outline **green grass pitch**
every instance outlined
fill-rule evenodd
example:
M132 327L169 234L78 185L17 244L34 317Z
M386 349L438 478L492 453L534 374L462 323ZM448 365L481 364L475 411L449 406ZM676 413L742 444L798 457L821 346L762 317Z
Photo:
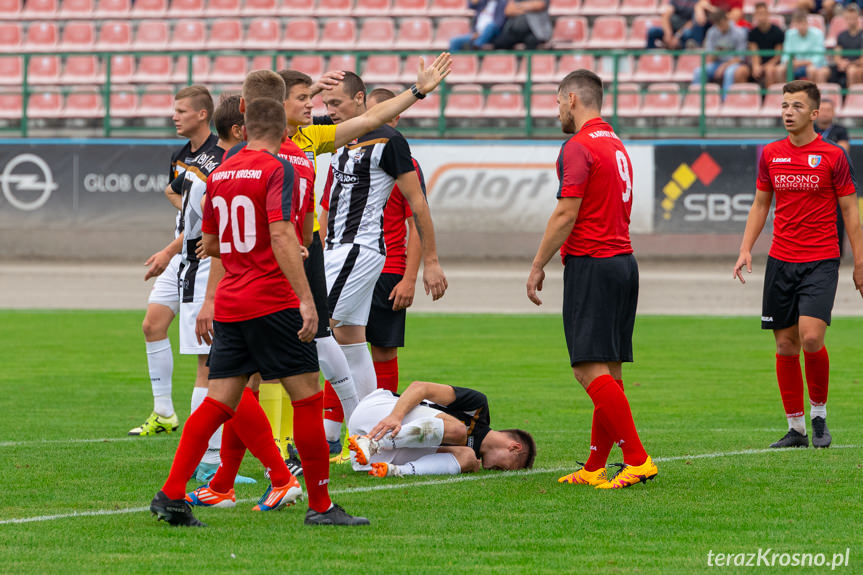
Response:
M767 452L763 449L786 431L775 379L772 336L759 330L757 318L639 317L635 328L636 363L624 369L625 386L642 440L661 470L656 481L621 491L606 492L555 482L587 455L592 404L568 369L560 319L556 316L409 315L407 346L400 355L402 387L415 378L473 387L488 393L494 427L522 426L534 434L540 450L532 472L487 472L450 478L379 480L333 465L330 485L334 500L373 521L369 528L307 528L302 525L304 505L272 513L253 513L250 509L265 487L262 467L248 455L240 472L259 479L258 485L237 487L239 505L233 510L205 509L196 512L209 529L171 529L144 510L166 476L180 435L127 439L126 432L150 413L151 401L139 312L7 312L0 315L0 573L196 573L651 573L753 572L747 567L709 568L708 553L752 553L769 548L778 553L847 553L851 564L837 572L863 573L863 555L859 527L863 457L861 319L837 318L826 339L832 363L829 420L835 448ZM174 400L181 418L187 416L195 360L175 357Z

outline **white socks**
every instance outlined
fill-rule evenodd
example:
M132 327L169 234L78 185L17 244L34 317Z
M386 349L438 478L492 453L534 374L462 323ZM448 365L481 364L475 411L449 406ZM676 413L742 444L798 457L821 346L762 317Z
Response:
M330 382L340 400L344 414L344 422L349 421L359 401L356 387L352 376L350 367L344 353L334 337L316 338L319 364L324 377ZM340 431L336 432L335 437L331 437L326 427L326 418L325 420L325 430L328 440L338 439Z
M424 456L414 461L396 466L403 476L408 475L455 475L461 472L460 464L454 455L450 453L437 453Z
M377 379L371 355L366 343L358 343L354 344L340 345L349 366L356 388L357 395L360 401L377 388ZM346 420L349 420L347 413L346 414Z
M173 357L170 340L166 339L158 341L145 343L146 347L148 365L154 399L154 411L160 415L167 417L174 415L174 409L171 397L172 387Z
M340 439L342 426L342 422L339 422L324 418L324 429L327 441L336 441Z
M789 430L795 430L799 433L804 436L807 434L806 429L805 418L801 415L802 416L787 417L789 428Z
M385 450L404 448L437 447L441 445L444 432L444 421L436 417L428 417L414 420L403 425L395 438L388 434L378 441L378 449Z
M818 405L810 402L810 418L821 417L826 419L826 403Z
M214 464L220 464L220 449L222 434L222 426L220 426L209 440L207 450L201 460L201 463ZM191 409L190 413L193 413L203 402L207 395L208 389L194 386L191 401Z

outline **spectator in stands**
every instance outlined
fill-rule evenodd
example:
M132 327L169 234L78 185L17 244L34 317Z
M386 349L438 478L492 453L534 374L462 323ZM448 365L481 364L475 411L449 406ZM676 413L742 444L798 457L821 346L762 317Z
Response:
M845 150L846 154L850 155L850 139L848 130L842 125L835 123L835 109L834 102L827 98L822 98L818 116L815 121L814 126L815 131L825 140L834 143ZM841 209L837 208L837 229L839 241L840 259L844 253L844 242L845 230L844 221L841 215ZM846 7L846 13L850 7L858 8L853 3ZM857 11L859 16L859 7Z
M749 76L749 68L744 62L743 54L722 55L726 52L745 52L747 48L747 34L745 30L731 23L726 12L719 10L712 12L711 19L713 25L707 32L705 41L706 61L706 68L702 71L701 67L696 69L693 82L700 85L702 81L702 73L704 73L707 81L714 81L721 84L723 97L728 88L735 82L745 82Z
M818 77L818 70L825 68L825 40L823 32L817 28L809 26L806 11L798 10L792 14L791 27L786 33L781 64L775 68L775 76L770 83L782 83L789 79L801 79L806 78L816 81ZM791 67L790 78L787 77L789 63Z
M549 0L506 0L505 12L506 20L501 32L494 42L494 48L499 49L512 49L517 44L523 43L527 49L532 50L551 39L552 33L552 23L548 12Z
M752 79L766 86L768 81L776 76L775 71L780 62L785 34L781 28L771 22L767 4L763 1L757 3L754 8L753 22L754 26L748 33L748 47L750 51L775 51L774 55L763 55L757 54L750 57L750 64Z
M679 49L687 46L687 40L693 39L691 43L700 45L703 40L703 30L699 28L700 39L696 42L693 36L695 24L695 6L701 0L670 0L668 5L663 8L661 26L651 27L647 34L647 49L661 48L670 49Z
M752 25L743 17L743 0L710 0L706 9L710 15L717 11L724 11L728 16L730 22L742 28L749 29Z
M863 28L861 30L860 9L855 3L849 3L846 7L843 14L847 24L847 29L838 35L837 40L836 52L833 57L833 61L829 68L829 73L823 73L819 81L828 81L841 84L845 88L851 85L863 82L863 54L859 51L863 50Z
M505 14L506 0L468 0L468 7L475 11L472 23L472 33L456 36L450 39L450 51L455 52L468 49L481 49L485 46L493 43L503 28L506 18Z

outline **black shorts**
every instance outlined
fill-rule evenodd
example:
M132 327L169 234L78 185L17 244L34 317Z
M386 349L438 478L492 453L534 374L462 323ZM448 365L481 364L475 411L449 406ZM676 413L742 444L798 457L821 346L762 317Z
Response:
M631 253L605 258L596 258L584 256L568 256L565 263L564 274L563 319L566 341L572 365L582 362L633 362L632 340L637 304L639 283L638 266L635 258Z
M257 318L236 322L224 322L214 321L214 337L209 356L209 379L220 379L243 375L248 376L259 371L263 380L271 380L319 371L315 341L306 343L299 340L297 333L303 324L298 308L280 311Z
M406 316L406 310L393 311L393 301L388 299L394 287L403 279L403 275L392 273L382 273L377 280L374 290L368 322L366 329L366 339L372 345L380 347L404 347L404 340Z
M308 249L309 257L303 262L306 275L315 304L318 320L318 329L315 337L319 338L331 335L329 320L330 319L322 243L318 234L316 233Z
M830 325L838 281L839 259L835 258L803 263L785 262L768 256L765 276L762 309L762 329L783 329L797 324L800 315L821 319Z

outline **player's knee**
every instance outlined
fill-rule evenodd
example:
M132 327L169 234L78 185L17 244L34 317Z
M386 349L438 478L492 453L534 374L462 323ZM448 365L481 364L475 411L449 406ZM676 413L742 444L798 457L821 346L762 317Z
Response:
M815 333L811 334L802 334L802 346L805 351L810 353L814 353L820 350L824 345L823 336L819 333Z

